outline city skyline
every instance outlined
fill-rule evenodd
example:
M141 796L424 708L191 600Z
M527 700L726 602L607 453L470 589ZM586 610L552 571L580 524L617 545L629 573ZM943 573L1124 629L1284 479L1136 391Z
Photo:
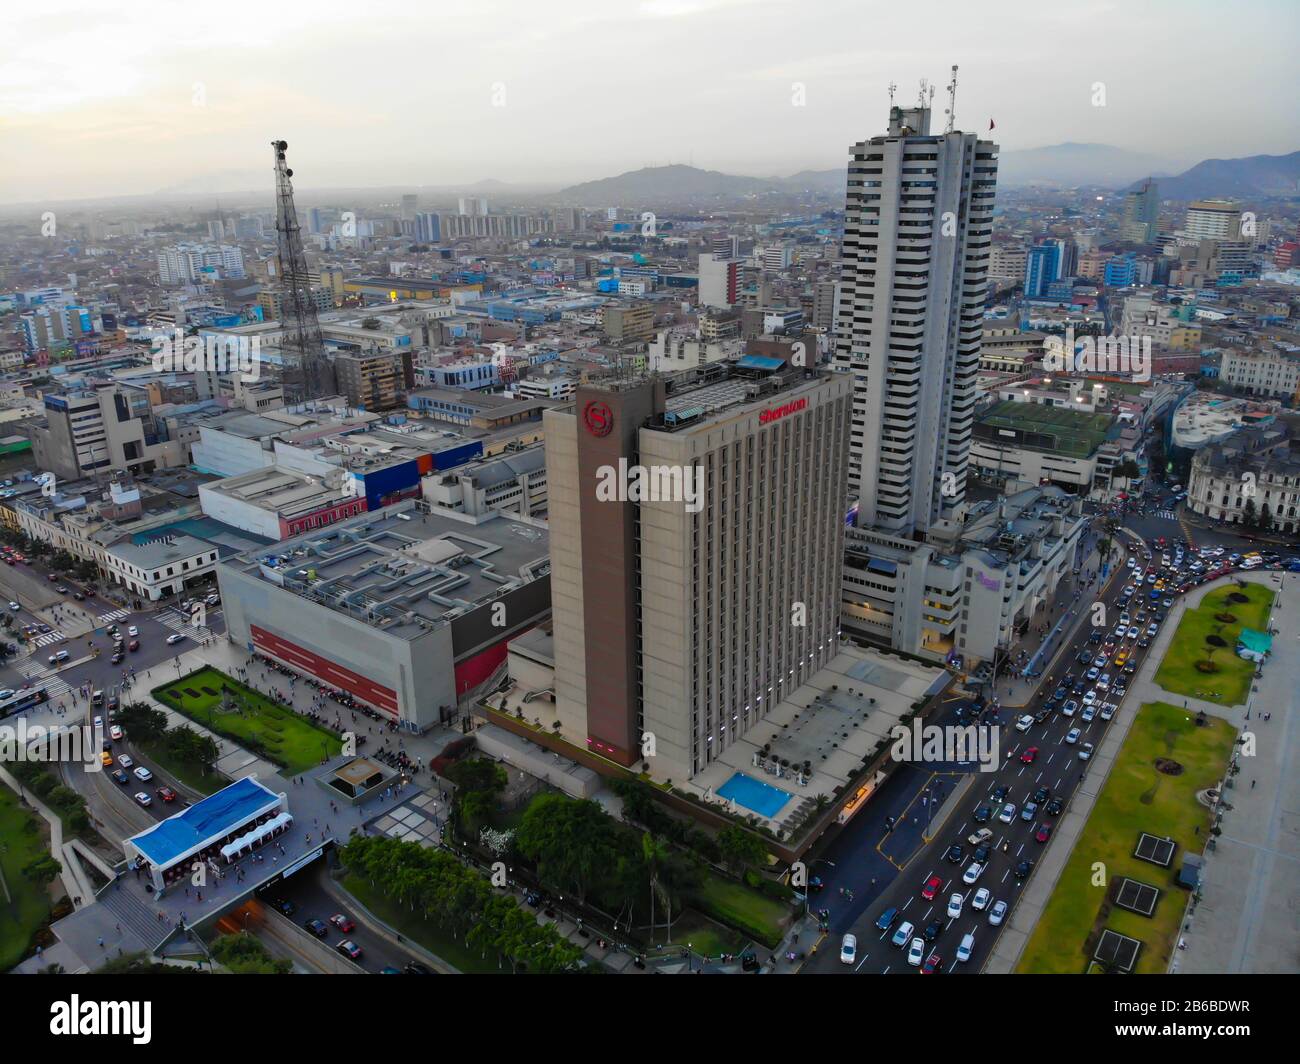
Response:
M235 2L216 26L186 8L168 6L168 45L158 48L155 14L62 1L16 15L15 35L34 44L11 62L0 86L7 156L42 161L0 177L0 204L260 187L264 142L281 135L291 143L308 188L470 184L484 179L562 185L671 162L761 177L842 166L847 146L873 133L893 82L900 105L914 102L922 75L936 88L934 108L942 119L950 65L960 64L956 128L983 134L992 120L1004 151L1073 142L1109 145L1164 161L1172 173L1205 158L1287 153L1300 143L1300 122L1289 104L1297 78L1279 42L1294 36L1298 16L1280 3L1257 3L1252 48L1222 50L1211 5L1156 3L1139 12L1102 1L1057 12L1014 1L990 13L938 3L921 48L896 46L911 35L910 12L829 1L791 11L777 0L653 0L619 12L570 4L566 13L460 3L399 16L410 32L393 39L388 22L367 25L349 4L317 5L309 28L295 16ZM1230 97L1205 80L1146 76L1152 40L1174 34L1181 63L1214 63L1237 89ZM865 44L847 44L841 27L855 20L870 28ZM507 17L513 29L508 43L480 50ZM996 26L997 58L981 36L989 24ZM635 60L653 56L638 80ZM1053 44L1063 38L1073 45L1067 55Z

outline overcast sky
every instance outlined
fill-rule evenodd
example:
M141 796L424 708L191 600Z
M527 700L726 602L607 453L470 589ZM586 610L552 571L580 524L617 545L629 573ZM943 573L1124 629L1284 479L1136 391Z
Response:
M1299 5L1295 0L930 0L375 0L217 0L41 0L11 5L5 17L8 42L0 71L0 203L144 193L206 181L228 189L269 182L270 139L285 137L300 187L460 183L481 180L572 182L670 162L761 176L842 165L850 142L883 131L889 82L910 102L922 76L937 84L936 109L943 110L950 64L960 64L956 126L985 132L992 116L1003 148L1028 148L1067 141L1104 143L1158 155L1178 167L1209 157L1286 153L1300 148ZM1093 106L1095 84L1104 84L1104 106Z

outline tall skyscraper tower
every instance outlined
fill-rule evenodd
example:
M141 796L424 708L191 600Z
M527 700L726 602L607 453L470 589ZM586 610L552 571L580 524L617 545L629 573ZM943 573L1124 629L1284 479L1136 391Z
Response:
M964 501L975 401L997 169L997 145L961 131L930 134L930 109L923 100L916 108L891 107L888 133L852 146L848 173L841 295L834 364L854 376L854 411L849 476L860 497L857 523L904 535L919 535Z
M291 180L293 172L286 164L287 141L272 141L276 182L276 219L279 277L284 335L281 345L286 361L284 382L286 395L292 402L337 394L332 365L326 358L295 207Z
M1121 226L1121 236L1124 240L1139 243L1152 243L1156 240L1158 233L1159 201L1158 186L1154 180L1148 178L1139 189L1126 193L1123 220Z

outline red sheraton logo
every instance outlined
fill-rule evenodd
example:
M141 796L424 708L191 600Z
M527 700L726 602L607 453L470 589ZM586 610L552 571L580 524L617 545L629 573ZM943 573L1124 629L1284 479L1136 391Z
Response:
M760 412L759 419L760 425L766 424L807 408L808 402L807 398L801 398L780 406L766 409Z
M603 401L593 400L586 404L583 414L584 421L589 432L594 436L601 437L608 435L613 427L613 414L609 406Z

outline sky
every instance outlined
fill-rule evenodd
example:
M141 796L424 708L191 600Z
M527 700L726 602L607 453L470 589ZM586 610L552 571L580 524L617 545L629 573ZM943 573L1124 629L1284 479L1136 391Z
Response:
M850 143L884 131L891 81L901 103L915 100L921 77L936 85L935 108L942 113L951 64L959 64L955 126L985 133L991 117L1004 150L1074 141L1108 144L1165 158L1176 171L1203 158L1285 153L1300 149L1299 5L1293 0L982 0L400 0L219 0L43 0L6 11L9 48L0 69L0 204L270 185L271 139L286 138L298 188L466 184L489 178L510 182L570 183L673 162L759 177L842 166Z

